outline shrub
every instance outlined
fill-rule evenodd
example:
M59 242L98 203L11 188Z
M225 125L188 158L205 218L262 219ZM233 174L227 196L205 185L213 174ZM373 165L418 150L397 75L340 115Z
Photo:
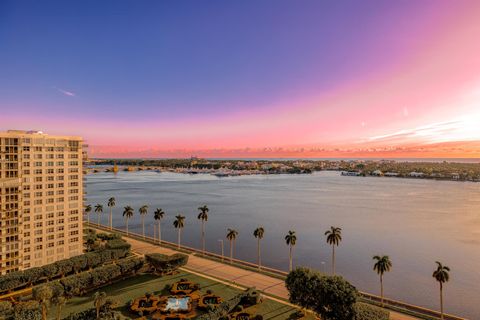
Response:
M383 309L369 304L359 302L354 305L355 311L355 320L388 320L390 317L390 313L387 311Z
M44 266L40 268L44 277L45 277L48 279L50 279L54 277L58 274L58 270L56 265L53 263Z
M35 267L26 270L22 272L23 271L18 271L21 275L22 280L22 284L25 284L30 285L38 281L43 277L45 273L43 272L41 267Z
M87 253L82 255L75 256L69 259L73 262L73 270L76 274L77 273L88 268L88 261L86 257Z
M317 298L315 294L313 294L317 288L319 284L318 283L320 280L320 275L308 268L296 268L288 274L285 281L287 290L289 291L289 301L302 307L313 310L317 303Z
M62 285L64 290L67 295L81 295L94 288L105 284L116 279L122 275L133 273L137 271L143 264L143 259L139 258L135 258L121 261L117 264L114 264L98 267L90 271L84 272L55 281Z
M14 319L17 320L42 320L41 308L38 302L33 300L32 301L24 302L19 303L15 305L14 310Z
M185 265L188 261L188 256L183 254L175 254L168 256L163 254L155 253L145 255L147 261L157 272L164 273L170 272L176 270L180 267Z
M8 274L1 277L0 278L0 289L1 291L14 289L15 288L24 284L24 279L23 281L22 273L19 271L15 272L13 272Z
M97 309L93 308L67 316L64 320L90 320L94 319L105 320L112 320L123 319L119 312L113 310L113 301L107 300L105 304L100 308L99 319L96 315L96 310Z
M215 308L207 313L200 316L195 319L199 320L213 320L228 319L228 314L237 307L242 300L248 299L256 290L250 288L243 292L235 296L231 299L223 302Z
M108 240L120 239L122 238L120 234L114 233L98 233L96 236L97 238L105 241Z
M318 305L315 309L316 312L321 315L324 320L351 320L355 319L355 309L354 307L357 300L358 292L354 286L340 276L323 276L322 279L319 295Z
M95 251L72 257L68 259L60 260L52 264L50 264L40 267L36 267L21 271L16 271L0 277L0 291L12 290L23 286L37 283L41 280L46 278L50 279L55 277L68 275L74 273L78 273L89 268L95 268L106 263L107 262L125 257L129 250L130 246L129 244L122 240L111 240L114 241L120 241L123 243L114 244L114 248Z
M321 315L322 319L329 320L353 320L355 316L355 305L358 295L358 291L350 283L339 276L325 276L319 273L306 268L298 268L289 273L286 280L286 286L289 292L290 301L305 308L310 309Z
M117 250L119 254L123 257L127 255L129 253L131 246L129 243L122 239L112 239L114 240L110 240L105 244L105 248L111 250Z
M7 319L13 316L13 314L14 310L11 302L7 301L0 301L0 319Z
M97 268L92 271L91 272L91 281L93 286L95 287L99 286L108 282L112 279L116 278L122 275L121 269L119 266L115 265L108 265L106 266Z
M60 260L54 263L56 265L58 272L58 274L63 276L71 273L74 269L74 265L72 260L70 259L63 259L65 260Z
M143 259L125 259L121 260L116 263L119 268L120 266L121 274L125 274L129 272L136 272L142 267L144 263Z

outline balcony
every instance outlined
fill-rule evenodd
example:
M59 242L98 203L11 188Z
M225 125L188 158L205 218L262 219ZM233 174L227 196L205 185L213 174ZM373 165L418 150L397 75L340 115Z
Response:
M0 188L19 187L21 184L21 178L4 178L0 179Z

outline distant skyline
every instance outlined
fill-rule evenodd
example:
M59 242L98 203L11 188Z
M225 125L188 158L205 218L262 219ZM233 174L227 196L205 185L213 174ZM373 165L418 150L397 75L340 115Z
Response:
M340 157L353 158L480 158L480 1L407 0L399 1L287 1L277 0L232 2L218 1L87 1L76 2L54 1L0 1L0 131L11 129L41 130L47 133L83 136L89 145L92 157L186 157L193 155L205 157L258 158Z

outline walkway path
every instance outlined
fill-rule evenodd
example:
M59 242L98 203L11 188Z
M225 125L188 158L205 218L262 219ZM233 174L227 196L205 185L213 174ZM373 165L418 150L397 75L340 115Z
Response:
M288 299L288 293L283 280L252 271L250 271L224 263L213 261L194 254L190 253L188 263L184 269L194 273L200 273L213 278L220 280L233 282L235 284L244 287L255 287L259 290L263 291L265 294L284 299ZM137 254L143 255L149 253L160 253L170 255L178 252L171 249L151 244L124 236L124 239L128 241L132 246L132 251ZM415 320L416 318L402 314L390 311L392 320ZM285 303L282 299L280 302Z

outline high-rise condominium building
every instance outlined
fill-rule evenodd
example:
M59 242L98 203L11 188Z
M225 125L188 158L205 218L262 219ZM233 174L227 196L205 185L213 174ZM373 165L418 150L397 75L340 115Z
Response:
M41 132L13 131L0 132L0 274L5 274L9 272L39 266L82 253L82 218L83 198L82 141L81 137L59 136L50 136Z

